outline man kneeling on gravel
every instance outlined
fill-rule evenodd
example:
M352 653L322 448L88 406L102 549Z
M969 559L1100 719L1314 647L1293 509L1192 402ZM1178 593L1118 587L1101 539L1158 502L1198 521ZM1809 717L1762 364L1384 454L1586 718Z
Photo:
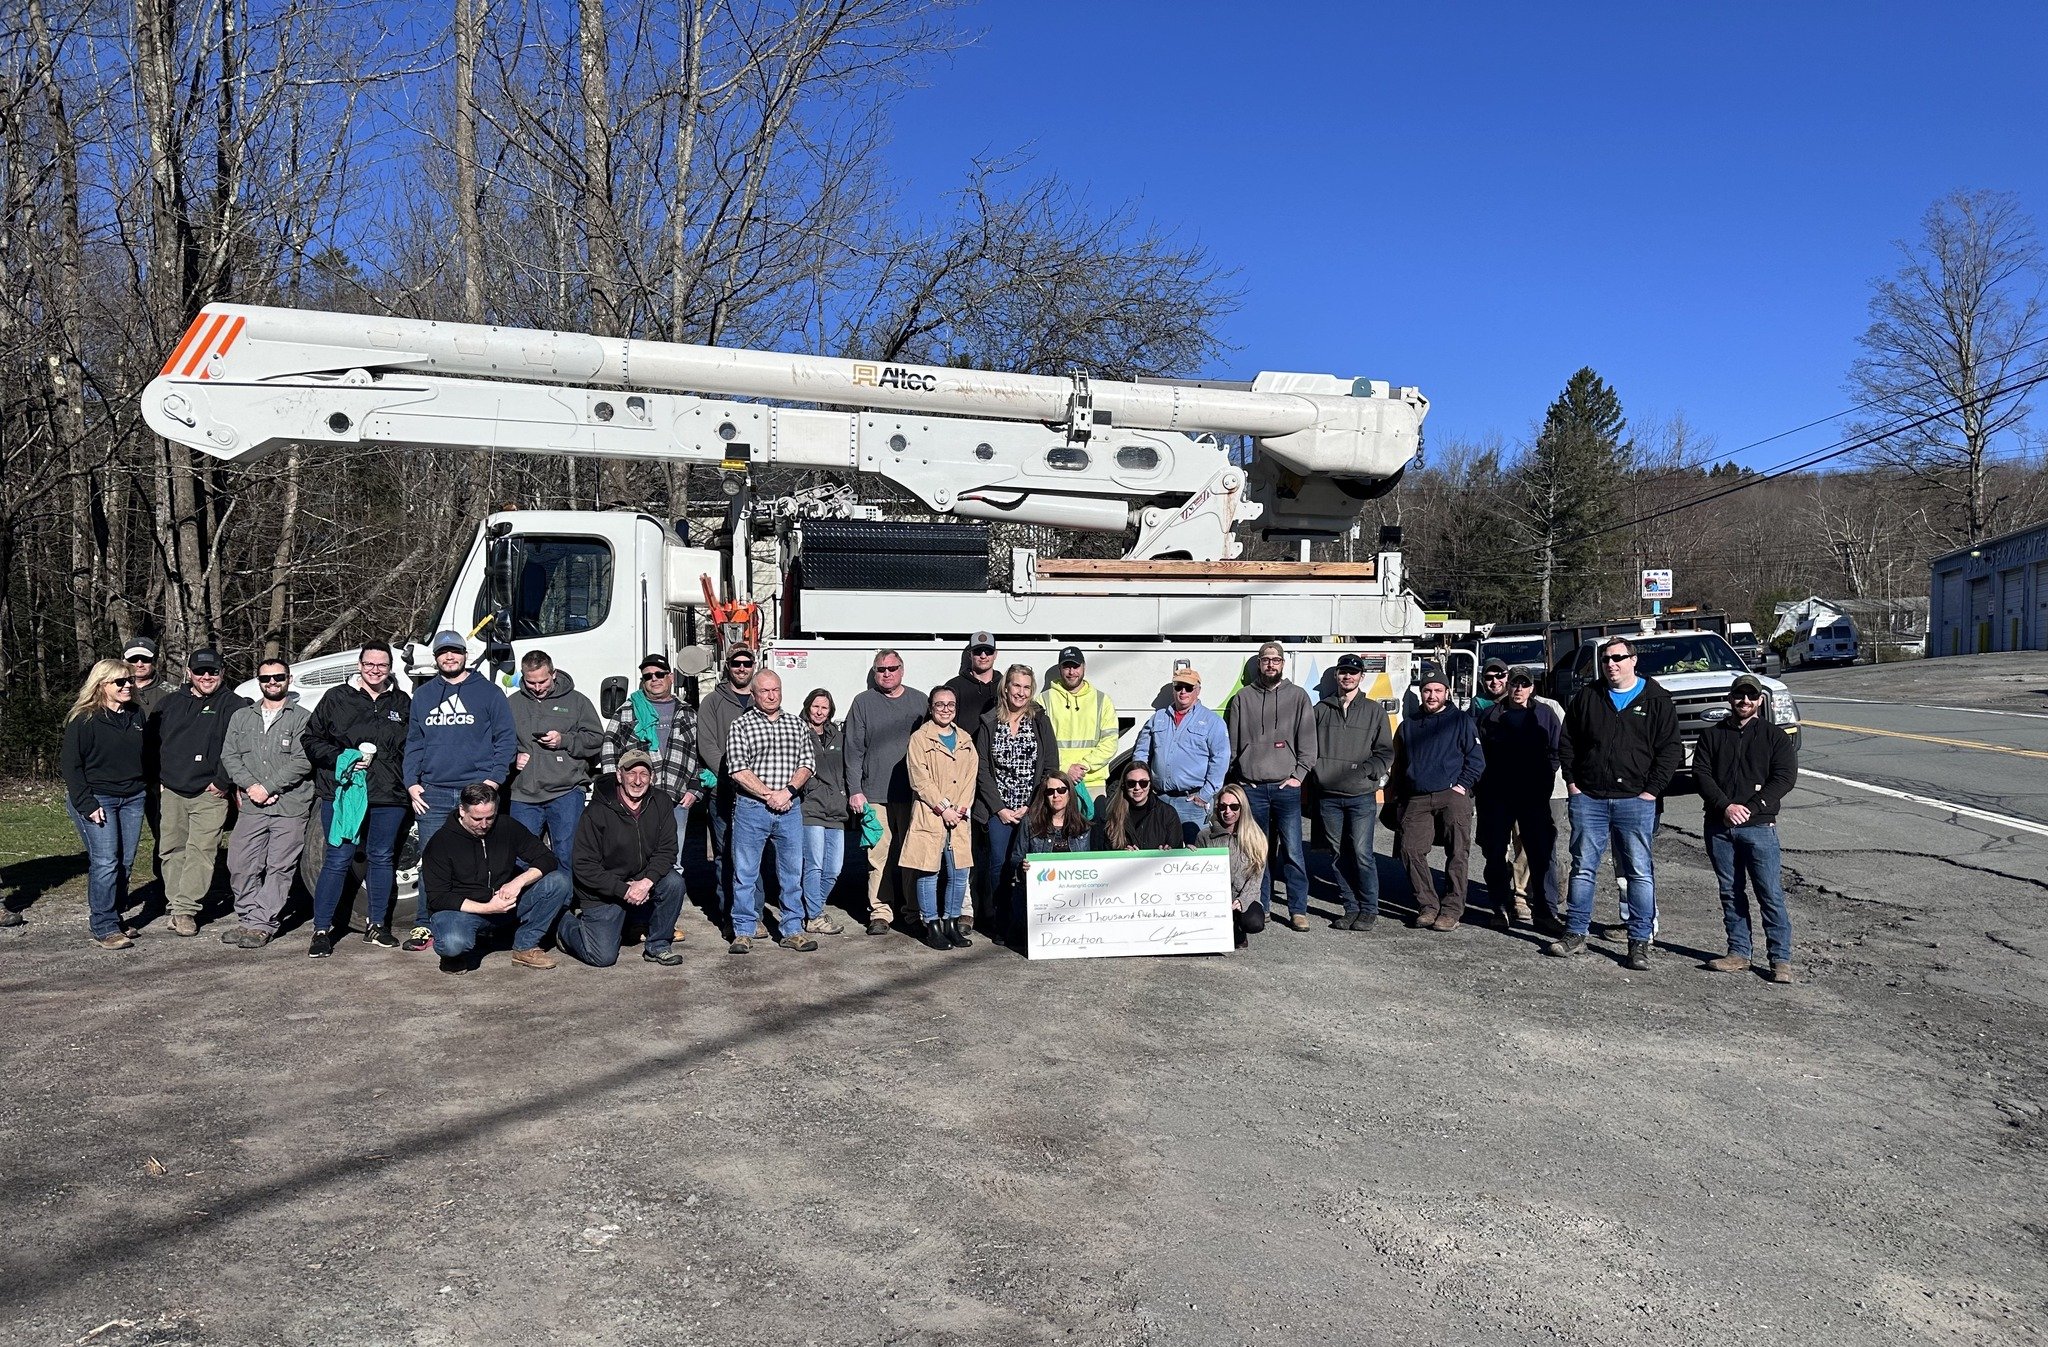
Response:
M644 750L632 747L619 757L615 779L599 781L575 832L572 871L579 912L563 916L558 938L563 948L582 962L603 968L616 965L630 911L640 911L648 922L642 958L671 968L683 960L671 947L685 895L683 876L675 867L678 844L675 802L653 785L653 758Z
M550 849L518 822L500 813L498 788L485 781L463 786L458 797L454 827L443 827L430 839L421 857L421 884L429 911L428 922L443 973L466 973L472 965L471 955L484 931L512 931L513 962L527 968L550 969L558 962L539 947L567 902L571 884Z

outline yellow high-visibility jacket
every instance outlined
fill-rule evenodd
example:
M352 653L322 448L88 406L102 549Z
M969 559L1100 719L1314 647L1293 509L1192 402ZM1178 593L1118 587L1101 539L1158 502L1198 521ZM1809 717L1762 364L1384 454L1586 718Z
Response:
M1077 761L1087 767L1084 783L1091 794L1099 797L1105 785L1108 765L1114 756L1120 732L1117 710L1109 697L1084 680L1078 689L1070 691L1055 679L1040 695L1058 742L1058 762L1062 772Z

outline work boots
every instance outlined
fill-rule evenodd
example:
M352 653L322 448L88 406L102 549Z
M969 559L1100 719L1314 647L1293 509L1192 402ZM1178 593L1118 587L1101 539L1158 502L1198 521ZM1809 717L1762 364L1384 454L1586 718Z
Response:
M1649 958L1651 942L1646 940L1630 940L1624 966L1631 971L1647 971L1649 966Z

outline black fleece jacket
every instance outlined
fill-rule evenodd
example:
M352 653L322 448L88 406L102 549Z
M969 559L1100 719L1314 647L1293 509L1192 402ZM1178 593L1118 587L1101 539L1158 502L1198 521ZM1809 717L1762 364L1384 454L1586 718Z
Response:
M144 716L133 705L110 709L96 709L66 723L59 762L70 802L83 815L99 807L96 796L128 797L145 790Z
M378 747L366 779L371 806L406 805L410 799L401 779L411 700L408 693L388 685L380 696L374 699L353 680L324 694L301 738L312 764L317 798L331 802L335 793L334 768L341 753L369 741Z
M1558 746L1558 760L1567 782L1595 799L1621 799L1644 794L1663 796L1685 761L1675 705L1667 692L1652 679L1643 679L1639 693L1624 710L1616 711L1604 682L1582 687L1569 706Z
M154 759L154 775L162 787L189 798L203 793L209 784L217 785L223 793L232 796L235 789L222 764L221 757L229 721L236 710L251 705L248 699L230 691L224 681L211 695L196 696L188 685L168 695L151 717L149 743Z
M421 883L431 911L460 911L463 901L484 901L516 875L522 862L545 875L559 867L554 852L508 814L501 813L483 837L472 836L457 817L451 817L429 842L421 858Z
M626 885L640 879L656 880L674 869L678 849L673 800L657 788L650 788L636 814L622 799L615 776L599 780L575 833L572 857L572 876L578 901L623 903Z
M1774 823L1783 798L1797 782L1797 756L1791 737L1760 714L1740 728L1732 716L1704 730L1696 744L1693 771L1709 827L1726 827L1725 808L1732 803L1750 809L1752 824Z

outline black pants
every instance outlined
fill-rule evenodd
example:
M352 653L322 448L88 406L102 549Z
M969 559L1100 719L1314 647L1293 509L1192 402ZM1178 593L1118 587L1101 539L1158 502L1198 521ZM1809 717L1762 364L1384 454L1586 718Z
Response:
M629 914L633 909L626 903L600 900L583 902L580 912L562 915L556 934L563 949L579 960L595 967L610 967L617 963ZM680 874L670 870L655 881L649 901L637 910L647 914L648 928L644 947L650 952L661 952L671 945L684 899L684 885Z
M1551 811L1549 793L1518 795L1495 790L1483 793L1477 801L1477 841L1484 857L1484 879L1491 901L1503 915L1513 913L1513 866L1510 843L1511 833L1518 828L1530 867L1532 899L1540 895L1542 907L1554 916L1558 911L1558 890L1554 864L1558 832Z
M1262 932L1267 924L1268 916L1266 908L1262 905L1255 903L1242 910L1233 910L1235 942L1239 947L1243 946L1247 935Z

